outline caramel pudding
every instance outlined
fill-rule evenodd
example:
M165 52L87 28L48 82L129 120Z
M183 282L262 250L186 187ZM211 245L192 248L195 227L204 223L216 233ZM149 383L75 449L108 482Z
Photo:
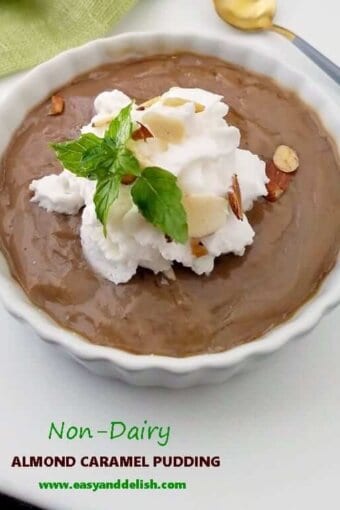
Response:
M315 113L293 93L285 90L268 78L213 58L186 54L170 56L157 56L147 59L103 66L78 78L58 92L66 104L56 116L49 116L51 105L50 98L30 112L14 136L1 161L0 232L1 247L16 278L32 302L44 310L62 326L83 335L91 342L114 347L138 354L156 354L178 357L223 351L257 338L289 317L316 291L321 281L335 264L340 244L340 163L335 146ZM93 100L101 91L118 89L136 100L137 104L158 96L174 86L186 88L197 87L221 95L230 109L226 119L229 124L237 127L241 134L241 148L249 150L265 161L271 161L277 147L283 145L294 148L299 157L299 169L291 180L288 189L275 203L261 198L246 215L255 233L254 243L245 250L244 256L224 255L216 258L214 270L208 275L198 275L179 264L174 266L176 280L169 280L146 269L140 269L128 283L116 285L94 271L84 256L80 240L81 215L68 215L47 211L32 201L31 181L44 176L61 173L62 169L48 143L78 138L81 127L87 124L93 116Z

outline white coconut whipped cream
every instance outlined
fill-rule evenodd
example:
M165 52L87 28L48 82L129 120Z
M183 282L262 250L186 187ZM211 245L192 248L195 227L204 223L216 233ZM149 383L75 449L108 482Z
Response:
M249 151L239 149L240 133L238 129L228 125L224 118L228 111L228 106L222 102L223 97L201 89L189 89L175 87L141 110L134 104L132 111L133 120L146 126L155 137L131 142L130 147L142 165L162 167L177 176L177 183L183 194L183 202L188 214L189 236L199 238L207 253L202 256L195 256L190 239L185 245L167 240L162 232L146 221L132 201L129 185L121 185L118 199L111 206L107 227L107 238L103 232L103 226L97 218L93 199L96 183L88 179L79 177L65 169L60 175L50 175L31 182L30 189L34 193L32 200L48 211L67 214L76 214L83 206L80 234L84 255L93 268L105 278L117 284L129 281L140 266L151 270L155 273L170 271L174 261L190 268L199 275L208 274L213 270L215 257L229 253L242 256L247 246L251 245L255 234L244 213L243 222L235 216L229 205L227 197L232 185L233 174L237 175L241 192L243 210L248 212L257 198L267 195L265 163ZM91 132L102 138L110 122L124 107L131 103L131 99L117 89L99 94L94 103L96 114L90 123L82 128L82 133Z

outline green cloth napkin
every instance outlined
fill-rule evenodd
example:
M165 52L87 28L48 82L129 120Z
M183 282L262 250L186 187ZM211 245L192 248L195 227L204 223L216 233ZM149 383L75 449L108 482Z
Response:
M61 51L106 34L121 17L135 4L138 0L0 0L0 76L33 66L50 58Z

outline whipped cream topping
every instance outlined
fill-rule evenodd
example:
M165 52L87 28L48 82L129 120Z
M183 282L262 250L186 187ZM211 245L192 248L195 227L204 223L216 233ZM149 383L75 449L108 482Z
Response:
M103 232L103 227L97 218L93 199L96 183L86 178L77 177L66 169L60 175L50 175L31 182L30 189L34 192L32 200L47 210L67 214L76 214L83 206L80 234L84 255L93 268L105 278L117 284L129 281L140 266L151 270L155 273L170 271L174 261L190 268L199 275L208 274L213 270L215 257L228 253L242 256L247 246L251 245L255 234L244 213L243 221L238 220L228 205L227 196L231 188L233 174L237 175L240 186L243 210L248 212L256 199L267 194L266 183L265 163L249 151L239 149L240 133L238 129L228 125L224 118L228 111L228 106L222 102L223 97L201 89L186 89L173 87L157 101L141 110L134 104L131 118L152 130L154 117L166 119L174 126L181 126L181 140L167 140L157 137L131 142L130 148L143 165L161 167L174 174L184 196L219 197L226 199L217 230L201 237L200 241L206 249L207 255L196 257L192 250L190 240L185 245L168 241L162 232L146 221L132 201L129 186L122 184L118 198L111 207L107 227L107 238ZM94 103L96 113L90 123L82 128L82 133L91 132L102 138L110 122L125 106L131 103L131 99L120 91L114 90L99 94ZM183 99L188 101L174 107L167 98Z

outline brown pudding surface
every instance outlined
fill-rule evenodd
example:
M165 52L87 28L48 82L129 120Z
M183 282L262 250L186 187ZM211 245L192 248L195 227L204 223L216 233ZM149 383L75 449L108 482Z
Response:
M340 243L340 168L334 145L315 114L292 93L284 90L269 79L213 58L184 54L171 57L157 56L146 60L107 65L84 75L62 89L60 93L65 99L65 112L57 117L47 116L51 103L48 99L29 114L15 135L1 162L0 227L1 246L15 276L31 300L63 326L84 335L93 343L112 346L139 354L151 353L178 357L225 350L254 339L283 321L309 298L335 263ZM300 168L285 195L275 204L260 200L248 216L256 232L254 244L248 248L245 257L223 256L216 260L215 270L209 277L199 276L180 266L175 267L177 280L167 285L160 285L161 277L143 269L127 284L115 285L94 273L83 257L79 234L80 217L49 213L30 201L29 185L32 180L62 170L47 142L77 137L81 126L88 122L93 113L93 100L101 91L118 88L139 102L158 95L175 85L183 87L200 87L222 95L231 108L227 120L241 129L241 147L246 148L266 159L270 159L276 147L283 143L295 149L300 156Z

